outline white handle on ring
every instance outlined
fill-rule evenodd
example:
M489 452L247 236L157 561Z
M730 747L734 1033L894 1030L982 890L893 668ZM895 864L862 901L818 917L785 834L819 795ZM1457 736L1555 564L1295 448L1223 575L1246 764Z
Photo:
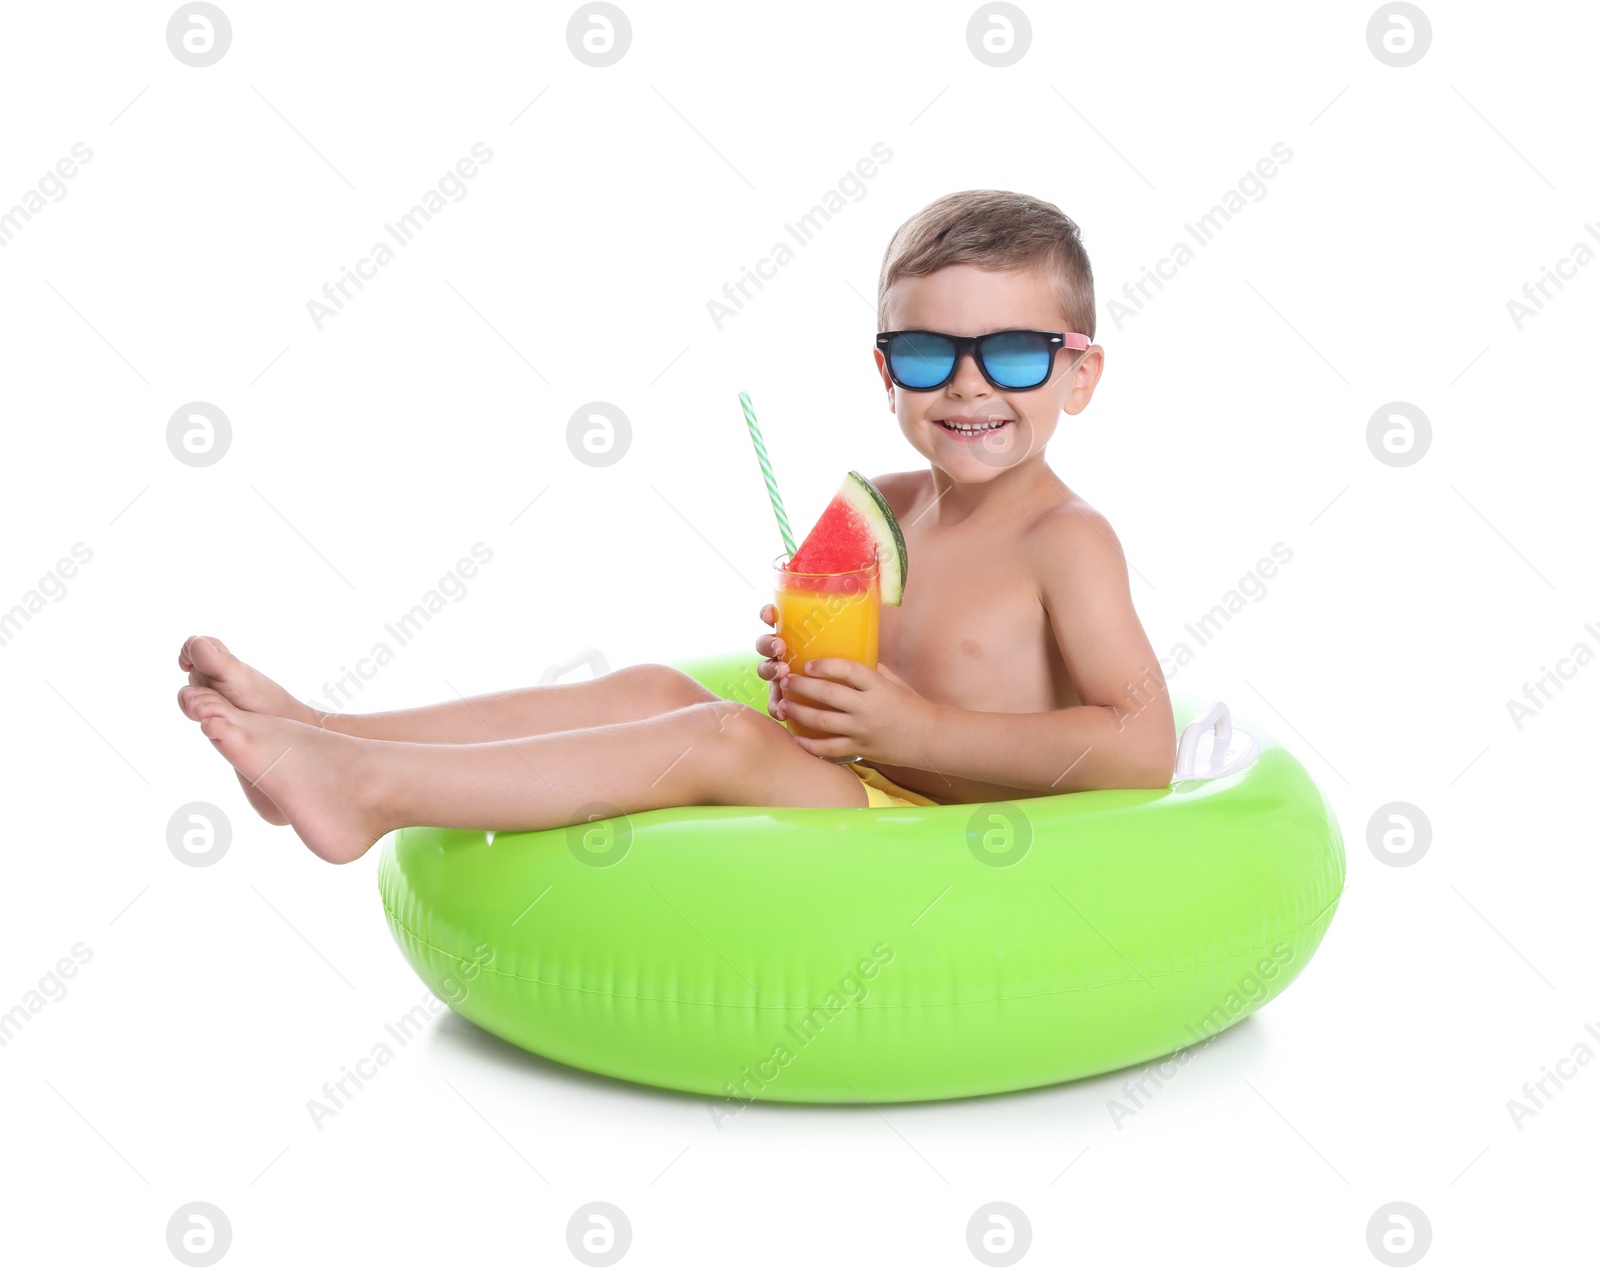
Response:
M604 655L595 647L589 646L565 660L552 664L542 672L538 681L541 686L554 683L568 672L586 664L590 666L593 677L597 678L610 672L610 666Z
M1259 753L1259 740L1249 733L1234 730L1229 709L1223 701L1217 701L1185 728L1179 742L1174 782L1198 779L1214 779L1240 770L1252 763ZM1210 743L1205 754L1201 755L1201 743L1209 737Z

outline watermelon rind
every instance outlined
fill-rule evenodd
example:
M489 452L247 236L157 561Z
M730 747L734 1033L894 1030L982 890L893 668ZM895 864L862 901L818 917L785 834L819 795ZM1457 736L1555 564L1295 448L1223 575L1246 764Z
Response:
M878 556L880 597L884 605L899 606L902 600L907 567L907 553L903 535L888 501L873 483L852 469L840 491L854 511L858 513L874 538Z

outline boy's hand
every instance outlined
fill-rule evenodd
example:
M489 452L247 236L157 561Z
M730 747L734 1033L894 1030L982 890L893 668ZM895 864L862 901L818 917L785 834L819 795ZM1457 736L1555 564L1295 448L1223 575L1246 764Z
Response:
M789 668L782 658L786 650L781 639L775 634L759 636L754 647L765 659L758 667L758 675L763 679L770 680L768 711L770 716L781 721L786 718L781 688L783 678L789 674ZM769 603L760 610L760 621L775 628L778 624L778 616L775 606Z
M933 720L935 706L886 668L877 670L844 658L819 658L809 663L802 673L780 678L773 686L782 696L785 716L832 735L825 739L794 738L800 746L818 757L834 759L860 755L862 759L899 766L926 767L921 742Z

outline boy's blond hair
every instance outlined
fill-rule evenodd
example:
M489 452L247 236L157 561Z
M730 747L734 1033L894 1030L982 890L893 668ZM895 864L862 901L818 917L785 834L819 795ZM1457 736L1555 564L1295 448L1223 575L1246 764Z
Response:
M1071 330L1093 337L1095 333L1095 308L1092 270L1076 224L1051 203L1019 193L999 190L970 190L944 195L908 219L893 235L884 256L878 288L877 328L887 329L887 294L900 278L926 276L947 265L966 264L992 270L1039 269L1054 281Z

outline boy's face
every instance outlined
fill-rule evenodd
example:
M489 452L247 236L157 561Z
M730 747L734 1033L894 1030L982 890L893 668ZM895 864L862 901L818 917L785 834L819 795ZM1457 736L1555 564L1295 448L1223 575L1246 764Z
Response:
M1088 404L1103 368L1103 351L1095 344L1081 354L1067 348L1056 353L1049 381L1026 393L999 389L984 378L971 351L962 354L950 383L928 392L905 390L893 384L881 349L874 352L892 409L906 438L923 455L958 483L982 483L1041 451L1049 441L1063 412L1076 415ZM899 279L888 296L888 330L928 330L956 336L976 336L999 330L1072 331L1048 279L1035 271L991 271L968 265L949 265L926 276ZM945 421L975 422L1005 419L1005 425L971 438L958 435L944 426Z

